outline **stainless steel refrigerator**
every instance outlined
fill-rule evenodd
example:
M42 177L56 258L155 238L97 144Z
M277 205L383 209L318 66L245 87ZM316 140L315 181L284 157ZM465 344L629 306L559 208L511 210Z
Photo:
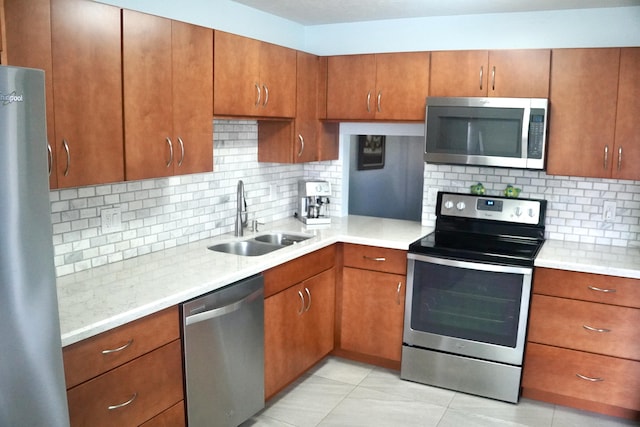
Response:
M0 66L0 426L56 427L69 425L61 347L61 339L58 312L50 210L43 71L23 68Z

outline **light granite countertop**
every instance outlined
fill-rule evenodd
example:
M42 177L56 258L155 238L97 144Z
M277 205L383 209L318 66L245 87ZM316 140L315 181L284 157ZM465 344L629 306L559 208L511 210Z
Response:
M247 232L240 238L227 234L57 278L57 283L62 345L66 346L161 310L207 293L301 256L338 242L343 242L407 250L410 243L431 232L432 228L422 226L416 222L360 216L333 218L330 226L308 226L292 218L268 224L257 233ZM535 261L536 266L640 279L640 249L585 244L547 240ZM262 256L249 257L213 252L206 248L213 244L246 239L269 232L288 232L314 235L310 239Z
M598 274L640 279L640 248L610 246L551 240L546 240L536 259L535 266Z
M301 256L338 242L344 242L407 250L410 243L431 232L432 228L422 226L417 222L358 216L348 216L340 218L332 218L331 225L308 226L293 218L275 222L261 227L259 233L245 232L243 237L234 237L229 234L188 244L57 278L58 301L62 342L64 347L158 311L220 288ZM245 239L270 232L285 232L311 234L312 238L288 247L258 257L246 257L210 251L206 248L212 244Z

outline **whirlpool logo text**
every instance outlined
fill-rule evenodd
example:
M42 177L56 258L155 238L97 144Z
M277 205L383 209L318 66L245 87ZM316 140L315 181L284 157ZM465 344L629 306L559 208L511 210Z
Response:
M0 93L0 102L2 105L6 105L10 104L14 102L24 102L23 95L17 95L15 91L11 92L13 93L7 94Z

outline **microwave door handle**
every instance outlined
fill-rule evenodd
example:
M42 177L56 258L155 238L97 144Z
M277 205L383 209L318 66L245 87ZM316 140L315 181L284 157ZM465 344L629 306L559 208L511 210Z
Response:
M530 125L531 107L524 107L524 112L522 132L521 145L521 156L526 162L528 158L528 152L527 141L528 141Z
M478 147L479 155L483 155L485 154L484 151L483 141L481 129L478 132Z

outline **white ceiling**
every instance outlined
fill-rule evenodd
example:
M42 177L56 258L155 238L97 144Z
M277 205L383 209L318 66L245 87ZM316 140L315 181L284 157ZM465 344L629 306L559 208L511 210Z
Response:
M640 0L232 0L238 3L305 25L316 25L390 19L477 14L526 12L609 7L640 6Z

